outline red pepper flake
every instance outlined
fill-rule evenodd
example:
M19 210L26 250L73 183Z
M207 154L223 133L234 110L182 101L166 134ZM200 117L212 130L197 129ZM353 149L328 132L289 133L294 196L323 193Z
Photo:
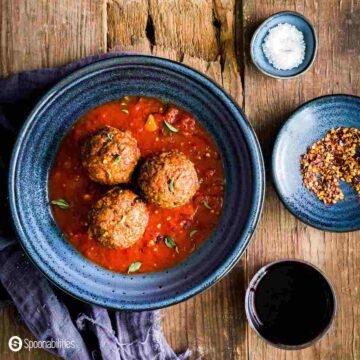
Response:
M358 195L360 195L360 131L355 128L348 128L340 127L336 129L330 129L326 136L309 147L307 153L302 155L300 164L303 181L304 186L313 192L326 205L334 204L344 199L344 195L339 186L340 180L351 184L354 188Z

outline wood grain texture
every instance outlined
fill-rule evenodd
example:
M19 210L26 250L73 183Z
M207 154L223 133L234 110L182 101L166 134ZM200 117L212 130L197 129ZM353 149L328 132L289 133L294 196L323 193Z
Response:
M0 76L6 76L24 70L35 68L57 66L91 54L100 53L106 51L106 44L105 9L103 0L61 0L57 1L37 0L0 0Z
M282 10L295 10L302 13L312 21L318 33L319 47L317 59L312 69L303 76L297 79L281 81L268 78L257 71L251 63L248 52L246 52L245 85L245 107L246 113L257 131L265 154L265 158L268 163L273 141L279 128L293 110L304 102L318 96L333 93L341 93L360 94L359 84L360 74L360 38L359 1L340 1L336 0L322 1L309 0L303 1L283 1L275 0L267 1L265 6L262 0L245 0L243 9L246 49L248 49L252 33L258 24L273 13ZM307 260L318 266L329 276L335 287L339 305L335 324L326 338L316 345L305 350L293 352L278 350L264 343L248 328L249 360L298 360L319 359L323 360L354 359L360 358L359 315L360 254L357 250L360 232L348 234L331 234L310 228L294 218L282 205L268 179L266 201L261 223L254 240L247 252L247 275L248 281L259 267L275 259L293 257Z
M59 65L87 55L116 50L132 51L161 56L182 62L206 74L224 87L245 110L259 137L265 156L267 168L274 138L280 126L294 109L305 101L320 95L340 92L360 94L360 0L161 0L0 0L0 77L26 69ZM231 273L212 288L190 300L162 311L162 322L165 335L176 351L181 351L189 347L193 350L193 359L200 357L212 360L353 360L360 359L360 342L359 335L360 313L359 276L360 256L356 248L360 232L348 234L330 234L313 229L296 220L282 205L268 180L264 212L254 239L246 254ZM338 315L334 326L327 337L311 348L296 352L284 352L266 345L247 327L244 311L244 290L249 280L259 267L270 261L287 257L295 257L308 260L323 269L335 285L339 303ZM305 75L297 79L282 81L270 79L258 72L251 63L248 51L251 35L259 23L274 12L287 9L300 11L314 23L319 35L319 53L313 68ZM15 309L0 310L0 359L53 359L51 355L42 351L11 353L7 346L8 338L14 334L30 338L30 333L15 321Z
M40 0L0 0L0 77L4 77L23 70L61 65L82 57L106 51L106 9L104 0L58 0L54 1ZM19 325L16 321L17 315L14 308L0 309L0 359L8 360L29 359L43 360L48 359L59 359L43 350L34 350L30 352L23 349L19 353L14 353L9 350L8 343L9 338L14 335L35 340L31 334L24 325Z

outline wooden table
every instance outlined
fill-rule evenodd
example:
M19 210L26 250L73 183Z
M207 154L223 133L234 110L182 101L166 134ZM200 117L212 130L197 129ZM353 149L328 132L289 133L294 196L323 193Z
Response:
M294 109L305 101L324 94L339 93L360 94L360 0L191 0L0 0L0 76L7 76L22 70L60 65L84 56L116 50L127 50L167 57L189 65L209 76L225 88L245 111L261 142L267 169L273 141L279 128ZM266 201L261 221L251 244L234 270L214 287L190 300L162 311L164 333L175 350L180 351L190 347L194 354L193 359L202 356L206 359L321 360L360 359L360 254L358 250L359 232L344 234L327 233L313 229L294 218L278 200L268 174ZM244 312L244 292L249 280L259 267L273 260L288 257L306 259L323 269L335 285L339 304L337 318L328 336L315 346L295 353L278 350L265 344L248 328ZM249 44L252 33L260 22L273 13L282 10L297 10L310 19L318 32L319 48L317 59L312 69L305 75L297 79L282 81L267 78L254 68L249 58ZM29 332L16 323L14 308L0 311L0 359L52 359L50 355L42 351L12 353L8 350L7 341L14 334L29 338Z

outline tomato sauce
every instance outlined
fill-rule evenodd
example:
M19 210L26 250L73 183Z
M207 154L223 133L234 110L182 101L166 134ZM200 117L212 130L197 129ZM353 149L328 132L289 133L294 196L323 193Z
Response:
M118 272L127 272L130 265L140 261L141 267L136 272L149 272L160 271L173 266L187 258L201 243L207 239L218 222L223 203L224 177L222 162L215 144L209 133L198 123L190 113L154 98L136 97L132 96L100 105L82 116L68 132L61 143L49 176L49 194L50 200L64 199L70 206L67 210L52 204L53 216L65 238L81 253L90 260L108 269ZM134 245L127 249L113 249L105 247L92 238L88 230L88 212L93 203L110 188L91 181L81 164L80 149L85 139L99 128L106 125L129 131L137 140L143 158L156 153L177 149L184 153L194 164L199 177L200 187L190 203L178 208L166 209L149 204L149 221L143 237ZM177 246L169 247L165 241L166 236L171 237ZM170 131L164 120L179 131L177 133ZM135 185L133 191L138 192Z

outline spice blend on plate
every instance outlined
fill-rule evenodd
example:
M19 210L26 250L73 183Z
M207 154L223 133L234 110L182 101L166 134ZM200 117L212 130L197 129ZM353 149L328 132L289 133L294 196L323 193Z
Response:
M330 129L325 137L312 145L306 154L302 155L301 162L301 171L303 178L303 183L309 190L313 191L320 200L326 205L334 204L344 199L344 195L339 186L340 180L351 184L359 196L360 194L360 131L355 128L348 128L340 127L336 129Z

